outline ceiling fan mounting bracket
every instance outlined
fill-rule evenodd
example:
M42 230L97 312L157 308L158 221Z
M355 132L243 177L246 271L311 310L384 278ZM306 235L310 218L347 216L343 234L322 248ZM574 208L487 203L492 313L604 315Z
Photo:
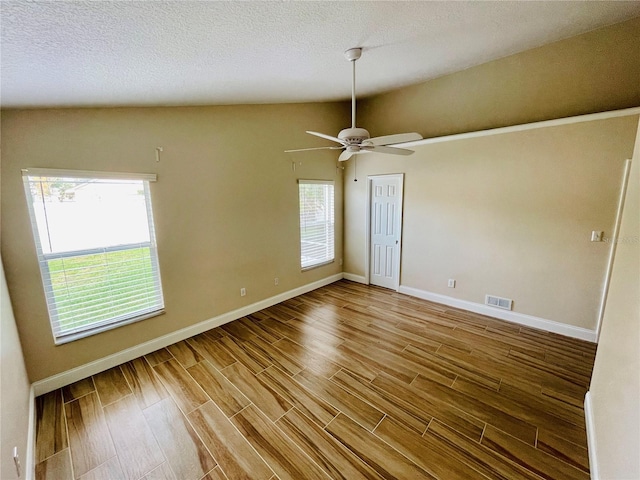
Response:
M358 60L361 57L362 53L362 48L350 48L344 52L344 55L347 60L352 61Z

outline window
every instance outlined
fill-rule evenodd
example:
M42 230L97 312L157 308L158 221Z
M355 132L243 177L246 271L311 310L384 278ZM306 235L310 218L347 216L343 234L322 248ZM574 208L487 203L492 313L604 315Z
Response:
M23 169L23 178L48 310L54 337L57 345L161 313L164 307L159 271L149 185L149 181L155 181L155 175L111 173L40 169Z
M301 256L301 266L303 270L328 263L334 261L334 182L326 181L299 180L300 222Z

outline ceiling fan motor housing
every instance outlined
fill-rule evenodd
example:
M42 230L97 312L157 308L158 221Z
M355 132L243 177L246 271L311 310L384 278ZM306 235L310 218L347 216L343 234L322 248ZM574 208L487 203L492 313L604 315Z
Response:
M340 131L338 135L338 138L344 141L347 145L356 144L360 144L364 141L368 140L370 137L369 133L366 129L362 128L348 128Z

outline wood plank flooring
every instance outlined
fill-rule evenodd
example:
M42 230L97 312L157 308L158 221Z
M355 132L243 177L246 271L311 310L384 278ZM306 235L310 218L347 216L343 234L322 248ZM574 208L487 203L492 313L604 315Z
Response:
M343 280L157 351L37 398L36 479L74 479L138 480L307 479L589 479L589 472L583 404L595 357L595 345L405 296L391 291Z

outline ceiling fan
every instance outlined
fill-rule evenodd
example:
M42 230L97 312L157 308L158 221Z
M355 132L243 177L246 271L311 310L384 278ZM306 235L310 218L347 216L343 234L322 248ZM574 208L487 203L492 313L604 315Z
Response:
M306 131L306 133L333 141L340 144L340 146L331 146L288 150L284 152L296 152L327 149L334 150L344 150L339 157L339 161L346 161L353 155L371 152L400 155L411 155L414 151L393 146L397 144L419 140L423 138L419 133L412 133L396 134L371 138L367 129L356 127L356 107L355 84L355 63L361 56L363 48L352 48L345 51L345 58L352 63L352 127L341 130L336 137L313 131Z

